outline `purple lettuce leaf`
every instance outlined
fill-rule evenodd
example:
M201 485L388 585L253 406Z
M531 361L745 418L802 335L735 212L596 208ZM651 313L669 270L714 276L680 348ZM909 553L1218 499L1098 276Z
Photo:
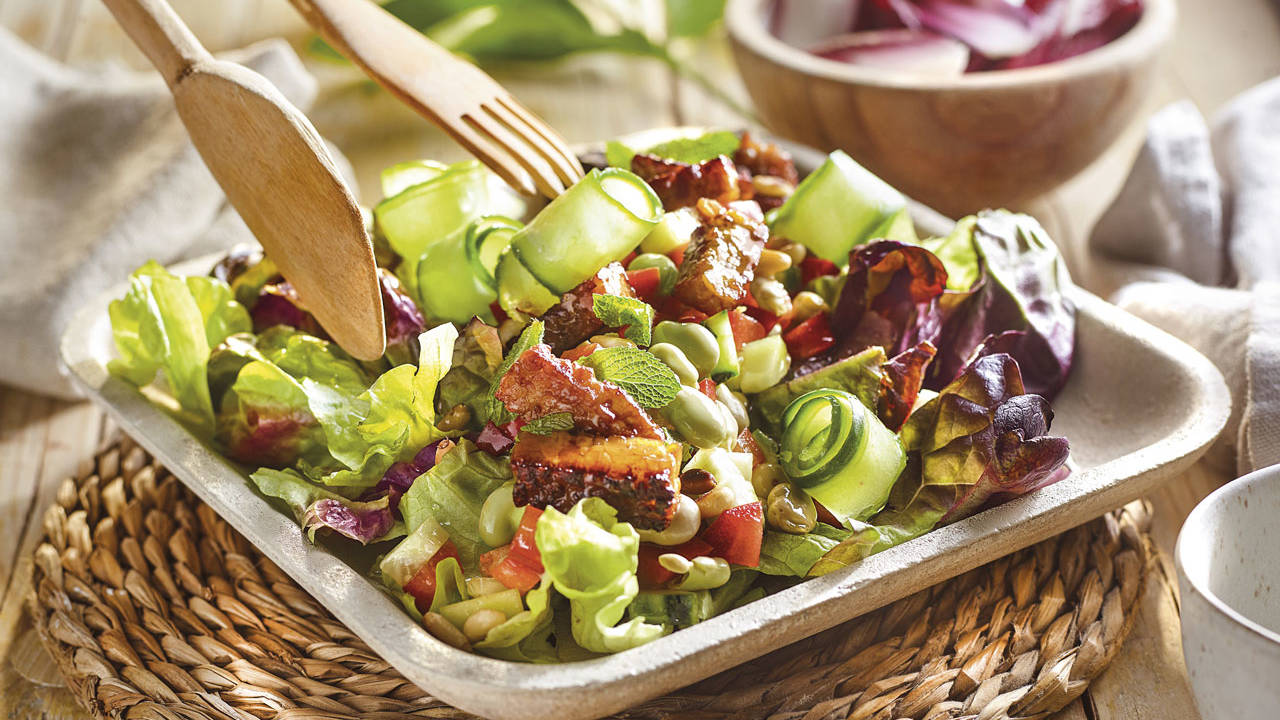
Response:
M985 211L974 217L961 220L952 236L940 240L935 250L948 262L954 274L978 277L968 289L949 290L941 299L942 330L935 341L939 349L925 385L931 389L939 389L955 379L986 344L992 343L985 353L1004 352L1014 356L1023 372L1028 391L1052 399L1066 382L1073 356L1075 307L1065 294L1072 285L1061 256L1039 223L1029 216L1001 211Z
M416 364L419 354L418 336L426 330L426 320L414 301L404 289L396 276L383 268L377 268L383 307L386 337L386 357L393 366L409 363Z
M823 574L921 535L934 528L963 519L984 508L1056 482L1067 475L1068 440L1047 435L1053 415L1045 398L1026 393L1017 363L1007 354L995 354L979 358L936 396L909 417L900 435L908 455L908 464L896 482L885 509L869 520L879 535L870 543L864 533L831 549L812 569L810 574Z
M881 368L880 389L877 406L877 416L889 429L896 432L903 426L914 407L924 380L926 370L938 350L926 340L888 360Z
M434 467L442 443L453 443L442 439L426 446L419 451L412 460L393 463L384 474L382 478L362 499L369 500L386 497L393 512L398 512L399 500L412 484L414 480Z
M389 496L371 501L354 501L331 498L322 498L311 504L304 512L301 521L303 528L313 540L317 530L327 529L364 544L383 539L392 529L395 523L389 503Z
M878 240L859 247L850 253L848 277L832 315L831 325L838 341L833 360L850 356L872 346L882 346L890 355L896 355L924 340L933 340L939 331L941 318L937 302L947 283L947 271L940 259L923 247L892 240Z

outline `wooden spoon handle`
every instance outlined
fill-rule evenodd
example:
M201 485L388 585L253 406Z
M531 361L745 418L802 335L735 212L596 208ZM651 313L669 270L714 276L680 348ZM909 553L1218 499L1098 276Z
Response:
M184 76L190 67L200 61L209 60L211 56L165 0L103 0L104 3L161 75L171 88Z

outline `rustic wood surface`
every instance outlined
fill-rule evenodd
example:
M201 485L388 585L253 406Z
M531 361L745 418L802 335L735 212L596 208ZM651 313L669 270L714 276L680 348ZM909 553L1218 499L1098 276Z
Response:
M0 385L0 666L0 718L85 718L64 688L23 613L22 602L42 510L52 501L58 483L87 460L111 427L93 405L52 400ZM1039 216L1063 248L1077 277L1087 278L1088 262L1083 239L1122 182L1143 135L1143 120L1150 111L1176 99L1189 98L1209 114L1239 92L1280 72L1280 8L1269 0L1179 0L1180 24L1152 96L1116 146L1065 186L1023 208ZM1164 553L1131 636L1115 661L1081 699L1057 715L1059 720L1198 720L1181 655L1175 574L1169 555L1184 517L1199 500L1232 476L1203 462L1150 497L1155 507L1154 537ZM574 143L594 140L657 125L684 123L742 125L742 120L654 61L589 55L547 67L508 67L494 77ZM462 158L463 152L411 111L349 69L307 60L323 87L322 99L310 114L318 129L352 159L366 201L374 200L380 168L411 157ZM0 0L0 24L54 56L81 67L112 60L143 68L146 63L96 0ZM174 7L214 52L282 34L302 46L307 34L286 0L174 0ZM740 83L729 74L727 49L721 41L690 46L705 71L723 80L731 93L743 98ZM646 12L643 2L624 5L625 12Z

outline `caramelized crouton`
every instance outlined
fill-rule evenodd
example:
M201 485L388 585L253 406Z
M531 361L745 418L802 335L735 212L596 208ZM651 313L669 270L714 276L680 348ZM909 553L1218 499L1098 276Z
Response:
M739 173L731 160L723 155L695 165L673 161L646 154L638 154L633 157L631 170L647 182L659 197L667 211L695 205L702 198L709 198L726 204L740 198Z
M740 145L733 157L734 162L752 175L768 175L777 177L792 185L797 184L799 180L798 173L790 154L774 143L766 142L758 142L744 131Z
M544 313L541 318L545 325L544 340L551 348L553 353L558 354L573 347L602 330L604 326L594 312L594 298L598 293L634 298L636 294L627 279L625 270L619 262L607 265L590 278L563 295L559 303Z
M556 413L570 413L576 427L595 435L637 437L659 440L663 438L660 429L636 402L614 383L598 380L591 369L571 361L554 357L546 344L540 344L523 353L502 377L496 395L510 411L520 417L532 419Z
M682 303L709 315L737 306L745 299L768 234L764 223L734 208L726 208L715 200L698 201L697 208L702 223L694 233L679 270L673 296Z
M522 432L513 450L511 464L515 479L513 498L517 506L554 507L564 513L584 497L600 497L619 512L619 519L642 529L661 530L668 526L675 512L679 490L680 445L659 440L630 437L594 437L557 432L545 437Z

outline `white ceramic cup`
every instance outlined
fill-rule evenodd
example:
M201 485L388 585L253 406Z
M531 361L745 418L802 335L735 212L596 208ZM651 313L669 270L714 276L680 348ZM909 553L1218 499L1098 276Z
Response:
M1184 654L1197 703L1204 720L1268 718L1280 717L1280 465L1246 475L1211 494L1190 513L1179 535L1175 553L1181 597L1181 628Z

